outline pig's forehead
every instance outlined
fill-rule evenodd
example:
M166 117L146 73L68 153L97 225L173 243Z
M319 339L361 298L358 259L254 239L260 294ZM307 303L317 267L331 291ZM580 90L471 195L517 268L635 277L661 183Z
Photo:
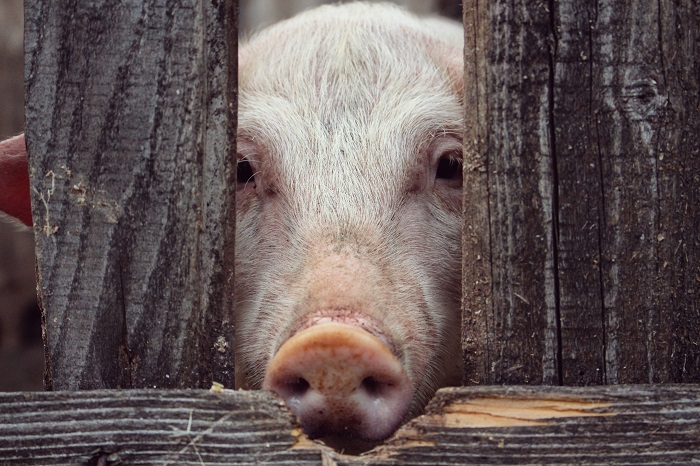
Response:
M418 19L392 8L370 7L372 14L367 16L367 7L348 6L341 8L328 8L327 12L346 11L346 15L314 13L281 24L263 32L242 48L240 55L239 80L239 122L241 130L269 144L286 147L281 152L298 154L311 149L316 157L323 151L348 151L367 158L363 163L376 160L377 151L397 151L409 158L420 140L442 131L459 131L462 122L459 100L436 50L448 48ZM394 158L396 163L405 166L407 161Z
M455 44L450 44L448 39L443 40L433 27L416 17L387 5L349 4L342 6L320 8L278 24L261 32L242 47L239 53L239 87L243 90L296 94L303 90L329 93L328 97L344 86L355 84L356 90L365 86L379 90L397 81L405 83L412 80L414 85L438 85L447 77L445 55L456 53L461 55L461 45L454 51Z

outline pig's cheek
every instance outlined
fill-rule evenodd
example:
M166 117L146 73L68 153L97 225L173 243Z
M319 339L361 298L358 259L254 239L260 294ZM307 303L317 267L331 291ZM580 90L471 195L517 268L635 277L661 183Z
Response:
M425 307L410 320L423 323L412 330L405 345L409 348L416 348L422 346L422 350L416 352L416 362L408 362L416 366L423 365L425 371L432 372L438 386L459 382L454 374L457 370L449 361L460 360L459 344L455 344L455 328L459 328L460 317L461 245L460 239L461 217L448 211L433 199L427 196L420 199L402 213L397 227L396 254L404 254L402 269L416 271L419 275L416 279L420 284L422 296L425 304L416 304ZM420 370L410 372L419 375L414 378L424 390L430 391Z
M462 202L462 191L457 189L441 186L434 191L434 196L433 201L436 206L447 214L451 215L457 218L461 218Z
M259 209L259 200L255 188L247 187L242 189L237 189L236 194L236 214L237 220L245 217L251 214L251 211L255 210L256 205Z
M237 192L237 205L235 251L235 295L236 339L237 343L236 354L237 374L244 375L236 382L250 388L260 370L258 366L262 364L255 356L261 352L260 345L257 341L259 333L253 329L260 313L260 293L267 266L269 259L257 251L261 251L260 220L262 206L256 196L241 192Z
M285 236L284 218L276 210L273 204L259 202L238 219L236 245L236 279L237 362L241 372L245 374L245 387L250 388L259 388L268 362L279 344L280 329L286 327L293 315L293 304L296 293L288 278L290 272L295 266L288 247L289 241Z

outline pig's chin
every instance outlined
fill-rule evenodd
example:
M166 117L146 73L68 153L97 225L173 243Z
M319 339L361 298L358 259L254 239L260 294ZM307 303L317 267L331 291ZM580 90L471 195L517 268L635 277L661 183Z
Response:
M368 318L337 312L311 314L299 327L298 331L282 345L269 363L262 388L274 391L285 400L290 409L298 418L306 434L312 438L331 439L331 443L339 443L335 439L358 439L363 442L378 442L390 436L407 417L414 393L412 384L402 364L392 351L386 335Z

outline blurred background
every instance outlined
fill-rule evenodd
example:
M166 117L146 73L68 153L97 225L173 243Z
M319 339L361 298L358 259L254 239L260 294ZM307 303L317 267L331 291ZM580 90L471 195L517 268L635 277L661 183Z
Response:
M239 33L244 37L250 33L278 21L288 18L301 11L325 4L339 3L339 0L239 0ZM388 0L389 2L399 4L419 15L439 14L461 20L461 0Z
M33 237L30 231L13 220L0 217L0 391L43 390L43 356L40 315L35 296L35 266ZM0 141L23 132L24 122L23 51L23 0L0 0Z
M43 390L43 351L41 339L40 311L37 306L35 294L35 265L32 233L11 219L5 218L0 213L0 391ZM0 0L0 141L23 132L24 122L23 55L23 0ZM322 0L239 0L239 32L243 37L270 24L292 16L298 12L323 4L337 2ZM419 15L439 14L457 19L461 19L461 0L393 0Z

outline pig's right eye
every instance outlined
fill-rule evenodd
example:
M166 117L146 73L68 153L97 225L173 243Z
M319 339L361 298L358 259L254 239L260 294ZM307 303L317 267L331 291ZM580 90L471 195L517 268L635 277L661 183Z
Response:
M237 189L243 189L248 186L254 188L255 186L255 182L253 168L249 161L246 159L239 159L237 163Z
M457 158L447 155L449 156L443 156L439 159L436 174L436 179L453 180L460 180L462 173L462 168Z
M455 151L444 155L439 158L435 176L437 182L445 183L449 186L455 188L461 188L462 184L462 175L461 150Z

